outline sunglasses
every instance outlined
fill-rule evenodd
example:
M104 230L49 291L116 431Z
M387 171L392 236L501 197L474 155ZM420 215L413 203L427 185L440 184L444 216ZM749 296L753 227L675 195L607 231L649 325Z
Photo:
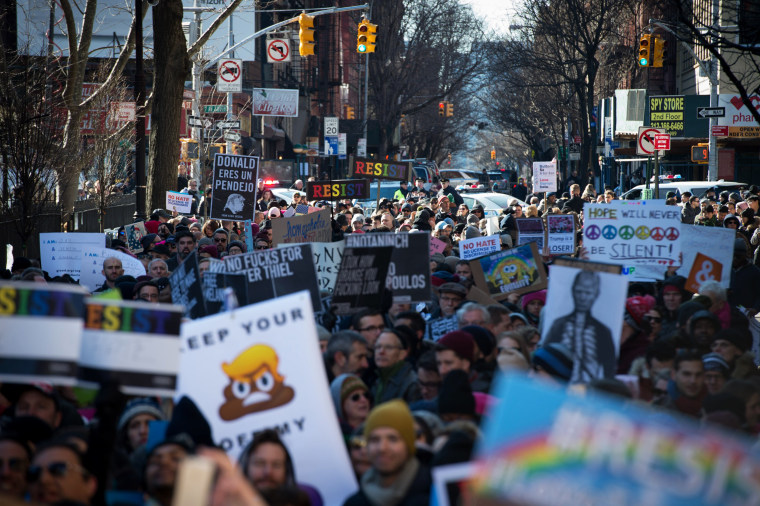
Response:
M368 400L369 400L369 396L368 392L359 392L361 393L356 393L350 396L350 400L353 402L357 402L363 397Z
M661 323L662 321L662 317L658 317L646 316L645 314L644 319L644 320L653 323Z
M214 242L222 242L222 243L226 242L226 239L224 238L213 238Z
M76 464L68 464L70 463L59 461L61 462L52 462L43 467L43 466L36 465L30 466L27 472L27 481L30 483L35 483L41 478L43 469L47 470L50 475L56 478L65 477L70 469L79 470L84 475L88 474L84 468Z

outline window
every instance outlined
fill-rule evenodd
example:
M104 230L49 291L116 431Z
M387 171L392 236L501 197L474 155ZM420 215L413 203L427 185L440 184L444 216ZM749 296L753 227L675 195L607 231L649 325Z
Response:
M760 44L760 2L757 0L740 0L739 5L738 21L739 31L739 44L756 45Z

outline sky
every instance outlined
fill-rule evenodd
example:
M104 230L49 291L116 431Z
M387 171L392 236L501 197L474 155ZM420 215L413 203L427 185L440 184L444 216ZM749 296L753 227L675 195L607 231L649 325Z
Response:
M471 5L476 15L486 20L487 27L495 31L500 34L506 34L510 26L509 16L514 13L516 0L461 0L462 3Z

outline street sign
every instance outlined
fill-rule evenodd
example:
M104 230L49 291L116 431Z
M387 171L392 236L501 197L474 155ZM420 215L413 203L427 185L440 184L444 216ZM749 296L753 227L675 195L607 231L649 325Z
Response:
M637 155L653 155L655 150L654 137L657 133L663 134L667 132L663 129L652 128L647 126L639 127L637 142Z
M717 137L728 137L729 135L729 126L725 125L715 125L710 128L712 129L711 130L712 136Z
M211 129L213 125L213 121L209 118L202 118L202 124L203 128L207 129Z
M364 158L368 157L367 156L367 142L366 138L360 138L357 142L357 157Z
M568 150L568 160L573 161L579 161L581 152L581 143L570 143Z
M338 155L338 136L332 137L325 137L324 144L324 148L325 156L329 156Z
M290 62L290 44L288 39L281 39L272 39L267 41L267 53L268 63L275 63Z
M217 105L203 105L204 113L226 113L227 111L227 105L225 104L219 104Z
M719 118L725 117L725 107L697 107L697 119L710 118L714 117Z
M339 132L339 121L337 117L324 117L324 137L337 137Z
M654 137L654 145L656 150L664 151L665 150L670 150L670 143L671 139L670 135L666 133L664 134L657 133Z
M224 139L227 141L239 143L242 139L241 134L238 132L228 131L224 133Z
M242 59L225 59L219 61L217 76L217 92L242 92Z
M201 118L197 116L188 116L188 126L202 128L203 126L202 118Z
M339 159L346 159L347 149L347 133L338 133L338 155Z
M240 124L240 120L221 120L216 122L216 128L221 129L239 129L241 125Z

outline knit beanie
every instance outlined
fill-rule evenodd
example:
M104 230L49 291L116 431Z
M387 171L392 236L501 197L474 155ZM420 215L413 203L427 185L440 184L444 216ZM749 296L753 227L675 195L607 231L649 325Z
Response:
M471 363L473 362L474 348L475 344L473 336L468 332L461 330L457 330L445 334L437 343L442 347L451 350L460 357L467 360Z
M731 370L729 365L722 356L716 353L710 353L703 355L702 359L705 371L718 371L727 379L730 375Z
M496 339L491 331L481 326L475 325L469 325L461 328L461 330L472 335L479 350L486 356L491 354L496 346Z
M690 301L684 303L679 306L678 311L678 323L679 327L685 326L690 317L699 311L705 309L704 306L696 302Z
M533 364L540 367L552 376L560 380L567 381L571 378L573 366L573 362L572 357L567 347L559 343L550 343L538 349L533 355Z
M344 415L342 407L345 400L356 391L369 391L366 385L357 375L346 373L335 378L330 386L331 396L339 419L343 419Z
M752 345L752 337L747 330L733 328L727 328L719 331L713 336L711 342L718 340L724 340L729 342L743 352L748 351Z
M473 416L475 415L475 401L467 373L462 370L457 369L450 371L444 378L439 393L437 403L438 415L450 414L459 414Z
M471 225L466 228L465 233L465 238L468 239L479 237L483 236L482 235L478 229L478 228L473 225Z
M370 413L365 422L364 431L364 436L367 440L374 429L381 427L389 427L398 431L401 437L405 443L410 456L415 455L415 441L416 437L414 426L413 418L407 404L401 400L397 399L376 406Z
M546 295L547 291L545 290L541 290L534 292L528 293L523 296L521 303L523 311L525 310L530 302L535 300L539 300L545 304L546 302Z
M141 414L147 414L153 416L157 420L165 420L165 417L158 404L156 401L150 398L137 398L130 401L126 406L117 424L117 431L121 431L129 422L134 417Z

